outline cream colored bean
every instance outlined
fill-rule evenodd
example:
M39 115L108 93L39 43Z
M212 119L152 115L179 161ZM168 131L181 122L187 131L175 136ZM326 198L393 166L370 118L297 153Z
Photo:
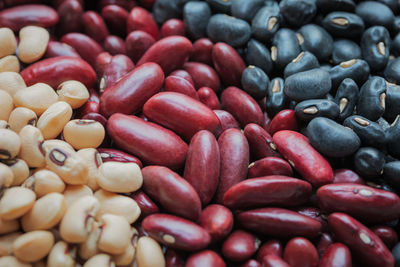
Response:
M105 252L113 254L120 254L124 252L130 243L131 237L131 231L130 226L128 222L124 217L116 215L110 214L103 214L100 219L102 231L98 243L99 249Z
M99 166L103 163L100 155L96 149L92 148L88 148L86 149L82 149L78 151L77 152L80 157L84 160L88 168L88 175L87 173L88 179L87 184L93 191L98 190L99 187L97 183L97 180L101 174L100 174L99 170Z
M76 149L89 148L96 148L101 145L104 139L105 135L105 130L102 124L96 121L92 120L85 120L75 119L77 120L72 120L67 123L64 128L63 133L64 139L69 143Z
M58 148L62 147L62 148L72 152L70 153L72 153L75 151L73 147L65 141L57 139L50 139L52 140L47 140L43 142L42 148L45 153L46 154L50 152L53 148Z
M68 81L66 81L60 84L57 90L58 98L59 101L64 101L71 105L72 108L75 109L80 107L84 105L89 98L89 92L85 85L78 81L72 80Z
M15 240L13 244L13 253L19 260L27 262L33 262L38 261L47 256L54 244L54 237L51 232L47 231L37 230L39 231L34 231L26 233L22 235Z
M67 210L60 224L60 233L62 238L66 241L72 243L80 243L85 241L88 237L92 229L92 225L96 214L99 209L100 205L99 201L95 197L91 196L86 196L79 199L72 204Z
M18 91L14 96L14 104L18 107L24 107L29 108L35 112L38 117L49 107L53 104L57 102L58 96L54 90L48 85L44 83L36 83L36 84Z
M53 227L59 223L64 215L66 210L66 205L65 200L63 195L59 193L50 193L37 200L31 209L22 217L21 222L22 227L25 232L36 230L47 230Z
M100 253L98 246L98 241L102 231L98 222L94 221L92 225L92 229L87 239L79 245L79 255L82 259L86 260L94 256L95 255Z
M23 183L23 186L29 188L35 192L38 198L39 198L45 195L53 192L62 193L66 187L65 184L59 176L55 173L47 169L43 169L36 172Z
M53 104L49 107L46 110L40 117L37 122L37 126L41 131L44 139L52 139L57 137L62 131L64 127L72 117L72 110L71 106L67 103L63 101L60 101Z
M0 218L0 235L11 233L18 230L19 228L19 224L18 220L4 220Z
M42 151L42 143L44 139L40 130L32 125L27 125L22 128L19 134L21 142L21 148L19 153L19 157L27 163L29 167L41 167L45 165L45 159L44 154Z
M17 156L20 151L21 145L21 140L18 134L17 134L13 131L9 129L0 129L0 159L12 159Z
M25 26L20 30L19 35L20 40L18 46L18 56L22 62L27 63L31 63L38 60L43 56L46 51L50 36L48 31L44 28L36 26Z
M136 250L137 255L136 256L137 267L160 267L165 266L165 259L162 250L160 246L155 240L150 237L146 237L144 236L139 238Z
M0 120L0 129L10 129L10 126L7 121L3 120Z
M13 172L12 172L11 168L4 164L0 162L0 190L4 189L2 188L6 188L10 187L13 182L14 176Z
M0 29L0 58L10 55L15 54L17 46L17 41L15 36L12 30L8 28L4 27Z
M64 194L65 199L67 207L69 207L77 200L83 197L88 196L93 196L93 191L88 186L84 185L67 185L67 186L63 194Z
M115 267L115 263L112 260L110 255L104 254L97 254L88 260L83 266L84 267Z
M4 161L5 164L9 166L12 172L14 177L11 186L18 186L22 184L29 176L30 172L29 168L25 161L21 159L16 158L14 159Z
M1 90L8 92L13 98L15 94L18 91L27 87L21 75L17 72L1 72L0 75L0 90Z
M9 117L12 111L14 106L12 97L8 92L1 90L0 91L0 120L3 120L8 121L9 119Z
M12 130L17 133L19 133L22 128L27 125L29 125L36 126L37 118L38 120L36 113L31 110L27 108L22 107L18 107L13 110L10 114L8 121L9 124L11 129Z
M17 57L13 55L9 55L0 59L0 72L14 72L18 73L20 70L20 65L19 61Z
M121 193L127 193L132 192L138 190L142 186L143 180L141 171L139 166L135 163L129 163L113 162L109 161L102 164L99 168L101 175L98 179L97 182L102 189L112 192Z
M0 257L11 255L12 255L13 251L13 249L12 247L15 240L22 235L22 232L14 232L4 235L0 236Z
M12 256L6 256L4 257L0 257L0 267L31 267L32 265L28 263L23 262L17 259L16 257Z
M125 266L130 265L133 261L135 257L137 244L139 234L136 229L132 227L131 230L132 236L131 241L124 253L117 255L113 255L113 260L117 266Z
M71 246L65 242L63 241L58 241L54 246L50 252L47 261L47 266L50 267L74 267L75 265L76 253L76 248Z
M121 216L125 218L130 224L134 223L139 217L141 212L140 208L136 202L136 201L129 197L110 192L100 189L94 195L100 202L100 209L95 218L99 220L102 215L107 213Z
M13 187L6 190L4 194L0 200L0 215L2 219L7 220L12 220L20 217L26 213L31 209L35 202L36 197L35 193L31 190L27 188L23 187Z

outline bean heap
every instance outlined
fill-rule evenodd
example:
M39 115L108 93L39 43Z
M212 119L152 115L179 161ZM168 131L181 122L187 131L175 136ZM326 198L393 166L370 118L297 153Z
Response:
M152 267L219 267L230 266L253 267L299 267L400 266L400 196L400 61L400 3L396 0L361 1L355 0L214 0L199 1L179 0L107 0L95 1L73 0L0 0L0 266L98 267L125 266Z

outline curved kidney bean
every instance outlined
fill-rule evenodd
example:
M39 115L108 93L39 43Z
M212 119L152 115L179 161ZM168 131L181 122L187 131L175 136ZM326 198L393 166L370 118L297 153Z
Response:
M100 107L99 103L98 103L94 101L88 100L83 106L78 109L77 113L77 117L83 118L84 117L91 113L99 113Z
M335 171L334 169L333 183L335 184L342 183L346 183L359 184L363 185L364 183L363 179L356 173L353 171L349 169L336 169Z
M137 64L137 67L147 62L154 62L160 65L160 66L166 74L168 74L173 71L182 67L187 59L188 59L192 49L192 44L187 38L180 36L171 36L162 39L153 44L144 54L140 59Z
M111 58L111 60L107 66L105 66L103 73L101 76L99 88L100 92L103 92L112 86L126 74L132 70L133 70L134 66L134 65L130 59L130 58L124 55L116 55Z
M76 80L82 82L86 87L91 88L94 84L96 80L96 74L91 66L83 60L79 58L71 57L55 57L53 58L45 59L32 64L26 68L20 73L24 80L27 85L29 86L39 82L45 83L49 85L54 88L57 88L59 84L65 81L70 80Z
M59 35L60 35L72 32L80 32L82 28L82 22L81 18L84 11L82 5L79 1L75 0L65 0L57 9L59 17L59 22L57 25L57 30Z
M157 166L149 166L142 169L143 179L143 190L153 199L162 205L165 210L177 215L191 220L196 221L200 215L201 211L201 201L195 189L184 179L176 173L165 167ZM172 199L171 196L175 196Z
M103 19L97 12L93 11L86 11L82 16L82 25L83 23L85 33L99 43L100 43L109 35L108 30L106 25Z
M155 214L147 216L143 221L142 225L144 229L148 234L159 242L168 247L174 248L186 251L194 251L203 249L209 245L211 239L209 234L202 228L191 221L174 216L165 214Z
M264 243L259 249L257 253L257 260L261 262L265 256L272 255L276 256L280 258L282 257L283 253L283 248L282 244L279 240L275 240L273 239Z
M141 215L143 218L146 217L151 214L159 213L159 209L158 207L148 195L141 191L135 191L131 196L133 200L135 200L139 207L141 212Z
M225 267L226 265L222 258L216 253L214 251L210 250L203 250L205 251L198 252L194 254L193 254L187 259L185 267L200 267L204 266L221 267Z
M143 166L140 160L137 158L120 150L108 148L97 148L98 152L99 152L103 162L111 161L124 162L132 162L138 164L141 169Z
M304 238L300 237L297 237L290 240L287 244L284 251L284 259L290 266L295 267L318 267L319 257L316 249L311 242Z
M209 234L213 243L217 242L225 238L231 231L233 227L233 215L231 211L224 206L217 204L211 204L206 207L201 213L199 221L200 226L206 230Z
M289 130L296 131L298 127L298 125L295 111L288 109L284 109L286 110L282 110L274 116L274 117L271 121L268 127L268 132L272 135L277 132L281 130Z
M240 56L233 47L225 43L217 43L213 46L212 53L212 58L214 66L216 70L220 76L222 80L225 85L229 85L240 86L241 82L242 73L245 68L244 62Z
M179 252L179 253L176 251L170 248L168 248L165 254L165 257L166 267L184 267L185 265L185 261L183 253Z
M149 34L145 32L141 31L134 31L130 33L129 33L125 41L125 45L127 53L127 54L132 60L132 61L136 63L143 55L148 49L150 47L155 43L155 39Z
M106 67L111 61L112 57L110 53L106 52L102 52L96 57L95 70L98 76L101 77L104 73L104 71Z
M309 207L299 207L301 208L297 208L296 210L298 213L306 216L316 220L320 222L322 226L322 231L326 231L327 229L327 224L326 220L323 216L320 209L319 208ZM311 204L313 201L313 199L310 199ZM310 197L312 198L316 195L315 194Z
M101 112L104 116L108 117L114 113L118 112L126 114L130 114L138 112L146 101L160 90L164 80L164 75L162 69L156 63L148 63L134 69L126 74L117 82L103 93L100 100L100 108Z
M179 69L174 71L168 76L177 76L183 78L189 82L190 82L190 83L193 87L194 85L195 87L194 82L190 74L186 71L182 69Z
M203 38L196 40L193 44L193 49L190 58L191 61L203 63L208 65L212 65L212 51L213 45L212 41L207 38Z
M236 230L225 240L222 246L222 252L225 257L229 260L237 262L244 261L250 258L257 250L259 246L260 242L255 236L247 232L240 230Z
M60 56L67 56L80 58L80 56L74 48L66 44L60 42L54 41L50 41L48 44L46 52L44 56L46 58L48 58Z
M332 182L333 178L333 172L329 162L314 149L310 144L307 138L301 134L293 131L283 130L285 131L280 131L274 134L273 140L278 150L306 180L310 182L313 186L318 187Z
M389 32L385 27L379 26L373 26L364 31L361 40L360 44L364 60L369 64L370 68L374 71L378 71L384 69L388 62L389 58L389 50L391 41Z
M148 164L155 164L165 166L174 169L179 168L184 162L187 154L188 146L174 133L160 126L143 120L137 117L120 114L115 114L108 119L107 132L115 143L129 152L137 156ZM145 131L146 135L142 135Z
M165 22L164 23L160 29L160 34L162 37L163 38L170 36L178 35L179 36L185 36L185 26L182 20L173 18L171 19L170 19Z
M349 248L345 245L341 243L335 243L328 247L328 248L324 255L321 257L320 264L319 266L324 267L336 267L334 266L350 267L352 266L352 262L351 255Z
M267 157L256 161L250 164L248 168L248 178L262 177L263 176L278 175L289 176L290 178L293 174L293 173L292 169L289 163L281 158L275 157Z
M244 129L244 134L248 141L252 157L257 160L262 158L269 157L280 157L280 154L276 151L276 147L270 134L267 132L260 126L254 123L248 123Z
M154 19L150 13L150 12L143 8L139 7L134 7L130 12L127 18L127 33L129 33L133 31L140 30L148 33L156 40L158 40L159 34L158 26L157 25Z
M262 258L261 263L262 261L262 265L260 266L267 267L290 267L290 265L281 258L275 255L266 255L266 256Z
M382 225L380 226L376 226L370 229L385 243L385 245L389 248L387 249L392 249L398 242L398 236L394 229L388 226Z
M394 266L394 260L392 255L381 240L381 239L365 226L353 218L343 213L335 212L328 216L328 223L330 228L338 241L343 243L351 249L353 255L366 266Z
M228 112L224 110L213 110L214 114L215 113L219 120L221 124L221 127L222 131L232 128L240 129L239 124L233 116Z
M129 15L129 12L127 11L123 8L117 5L106 5L101 11L101 16L102 16L110 31L115 34L120 35L125 35L126 33L126 22Z
M218 75L213 68L205 64L197 62L188 62L184 64L184 70L185 70L189 73L193 80L195 88L198 89L202 87L208 87L212 89L217 93L220 89L220 80Z
M123 54L123 55L127 54L126 50L125 41L121 38L117 36L113 35L110 35L106 37L103 43L104 50L108 52L112 55L114 55Z
M325 253L328 248L334 243L333 238L330 234L326 233L322 233L322 234L318 242L317 243L317 250L320 257L322 257Z
M307 51L303 52L302 52L285 67L284 72L284 77L286 78L293 74L300 72L309 70L320 67L318 60L313 54Z
M216 110L220 109L221 105L220 105L218 97L212 89L208 87L201 87L197 92L200 101L211 109Z
M189 81L181 77L177 76L170 75L165 79L164 84L164 90L170 92L174 92L184 94L194 99L199 100L199 96L194 87ZM205 104L203 101L202 102Z

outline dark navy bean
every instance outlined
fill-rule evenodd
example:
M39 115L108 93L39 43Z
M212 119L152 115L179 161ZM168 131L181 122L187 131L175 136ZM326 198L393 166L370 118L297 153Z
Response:
M311 53L307 51L303 52L302 52L285 67L284 72L284 77L286 78L291 75L300 72L305 71L319 67L319 63L317 58Z
M351 78L356 82L358 86L362 86L369 77L370 70L369 66L367 62L361 59L354 59L347 61L343 62L331 68L329 72L332 82L332 87L335 91L338 87L345 78Z
M400 243L396 243L398 244L392 249L392 254L394 258L395 264L396 267L400 266Z
M238 47L246 44L249 39L251 34L251 30L250 26L246 21L222 14L216 14L211 17L208 24L207 28L207 32L210 39L214 42L224 42L234 47Z
M215 13L221 13L230 14L231 10L232 1L228 0L206 0L206 1L210 6Z
M282 15L285 21L289 24L296 27L306 24L313 19L317 12L317 8L315 0L282 0L279 5Z
M198 1L191 1L186 3L183 10L183 14L185 27L187 33L194 39L199 39L203 37L207 37L207 27L209 19L211 15L211 10L209 6L206 2Z
M267 6L260 9L256 14L252 20L251 24L252 32L253 36L257 39L264 42L271 40L274 35L278 30L282 19L279 8L278 6Z
M362 18L357 15L352 13L337 11L339 12L334 12L330 13L323 19L322 23L323 27L335 37L342 37L355 38L359 36L363 33L365 27Z
M264 4L264 0L251 0L253 1L245 0L232 0L231 8L231 12L232 16L245 20L250 22L254 17L257 12Z
M269 74L272 70L273 64L269 50L260 42L254 39L250 39L247 45L247 47L246 56L245 56L247 64L256 66L262 69L265 73Z
M382 77L374 76L369 79L360 89L360 92L358 100L357 109L357 114L369 119L370 120L375 121L381 117L385 110L386 88L387 86L385 81Z
M275 35L273 39L273 45L271 48L271 57L274 62L279 69L283 69L290 61L297 57L301 50L295 31L285 28L281 28L283 29L278 30Z
M382 117L380 117L376 122L380 125L383 130L386 131L390 126L389 122L387 121Z
M267 90L266 105L266 109L269 115L274 116L279 112L284 109L288 107L289 103L289 100L284 93L284 80L281 78L273 78L275 79L271 80L269 88Z
M384 167L383 168L383 177L386 182L390 185L394 187L396 190L400 190L400 161L393 161L391 162L385 163Z
M157 0L154 5L153 8L153 16L157 23L162 24L169 19L174 18L181 18L182 16L182 11L184 4L189 1L187 0Z
M400 115L398 115L395 120L390 127L386 130L386 134L385 136L387 145L387 149L389 153L393 156L398 157L400 156L400 122L399 117Z
M396 16L393 22L391 29L394 34L398 34L400 31L400 16Z
M269 78L262 69L252 65L250 65L242 72L242 76L241 81L244 92L245 91L250 95L256 100L260 100L264 98L266 95L269 84Z
M317 0L316 3L319 11L326 14L335 11L340 11L353 12L355 9L355 4L353 0Z
M311 99L309 100L305 100L298 103L295 108L296 116L303 121L309 121L317 117L325 117L329 118L334 119L339 116L339 106L334 102L330 100L324 99Z
M396 56L399 56L400 54L400 33L398 33L394 39L392 41L390 49L390 52Z
M361 49L358 44L350 40L344 39L339 39L333 43L332 60L334 64L339 64L339 63L353 59L360 59L362 58L362 54Z
M313 24L309 24L300 28L298 32L298 37L302 50L308 51L312 53L321 61L328 59L332 53L333 49L333 40L329 33L323 28L317 25Z
M353 129L355 133L359 136L363 144L366 145L381 148L385 145L385 133L381 126L377 123L369 120L368 119L358 115L354 115L349 117L344 120L343 125Z
M342 121L351 115L352 115L357 102L358 102L359 89L357 85L352 79L348 78L347 78L343 80L338 89L334 100L339 106L340 112L338 118L339 121Z
M390 35L388 31L385 27L381 26L374 26L369 28L363 33L360 45L361 47L363 58L369 65L371 70L377 71L381 70L385 68L387 64L389 59Z
M354 157L354 161L355 171L362 177L368 179L374 179L378 178L381 174L385 163L384 157L384 153L377 149L372 147L362 147L355 153Z
M398 12L400 7L400 2L399 4L398 0L378 0L378 2L380 2L386 5L391 9L393 13L397 13Z
M400 83L400 58L396 58L388 63L385 69L384 74L385 77L387 81L394 83Z
M391 122L395 119L398 114L400 114L400 86L396 85L387 85L386 94L386 98L385 111L383 115L384 117L385 118Z
M356 6L355 13L362 18L366 27L377 25L383 26L390 29L394 20L394 15L391 9L386 5L382 3L375 1L364 1L366 2L361 2Z

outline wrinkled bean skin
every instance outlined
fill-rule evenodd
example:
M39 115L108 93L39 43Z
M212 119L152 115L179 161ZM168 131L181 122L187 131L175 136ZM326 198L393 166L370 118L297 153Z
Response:
M230 113L224 110L222 110L216 109L218 110L213 110L213 111L217 116L220 121L222 131L232 128L240 129L239 123L236 120Z
M204 266L221 267L225 267L226 265L222 258L216 253L214 251L210 250L206 250L193 254L187 259L185 267L200 267Z
M142 217L146 217L151 214L158 213L159 213L159 209L157 205L151 200L149 196L147 196L144 192L140 191L135 191L132 196L131 194L132 199L136 201L136 202L140 208Z
M343 80L339 86L335 96L334 102L338 105L339 105L339 114L337 120L342 121L353 114L354 109L358 101L359 94L359 90L357 85L352 79L348 78L347 78Z
M187 95L194 99L199 100L199 96L194 87L190 82L185 79L181 77L169 75L165 80L164 83L164 90L168 92L175 92ZM201 102L205 103L202 101L201 101Z
M194 251L203 249L209 245L211 239L209 234L204 229L192 222L182 218L170 215L160 213L147 216L142 223L143 228L150 236L168 247L174 248L186 251Z
M225 257L230 260L238 262L246 260L250 258L257 250L259 246L260 241L253 235L247 232L240 230L236 230L225 240L222 246L222 252Z
M333 267L337 266L346 267L350 267L352 266L351 255L350 251L348 247L341 243L335 243L328 247L328 248L324 255L321 257L320 264L319 266L324 267Z
M346 183L359 184L363 185L364 183L363 179L356 173L353 171L349 169L335 169L334 172L333 182L334 184L341 183Z
M389 248L387 249L392 249L398 242L398 236L394 229L388 226L381 225L383 226L376 226L370 229L385 243L385 245Z
M352 79L356 82L358 86L362 86L369 76L370 68L368 64L365 60L361 59L351 59L351 60L343 62L333 67L329 70L329 74L331 78L332 84L332 88L334 89L338 88L342 81L348 78Z
M50 41L48 44L46 52L44 56L46 58L56 57L60 56L64 56L75 57L80 58L80 56L74 48L64 43L59 42L55 41Z
M277 132L281 130L289 130L296 131L298 127L295 111L288 109L284 110L282 110L274 116L274 117L271 121L268 127L268 132L272 135Z
M130 33L129 34L125 40L125 44L127 55L131 58L134 63L138 62L138 61L148 49L150 47L155 43L155 39L149 34L145 32L141 31L134 31Z
M260 126L254 123L251 123L246 125L244 129L244 134L248 141L252 157L256 160L261 159L267 157L280 157L280 154L276 150L275 144L273 142L271 135L267 132Z
M129 152L137 156L147 164L155 164L168 167L175 169L179 168L184 162L188 148L187 144L174 133L160 126L143 120L137 117L120 114L114 114L109 118L107 126L107 131L109 135L115 143ZM146 135L141 134L146 131Z
M208 87L201 87L197 92L199 100L204 104L210 108L210 109L217 110L221 108L221 105L219 101L218 97L212 89Z
M291 266L287 263L281 258L275 255L266 255L262 260L262 266L265 267L289 267Z
M229 209L224 206L217 204L211 204L205 208L202 212L200 216L199 222L200 226L206 230L209 234L213 243L217 242L225 238L231 231L233 227L233 217L232 213Z
M250 164L248 168L248 178L262 177L263 176L278 175L289 176L290 178L293 174L293 173L292 169L289 163L281 158L275 157L267 157L256 161Z
M320 67L318 60L313 54L307 51L303 52L302 52L285 67L284 72L284 77L286 78L295 73L309 70Z
M359 137L364 145L372 146L379 148L383 146L386 141L385 138L385 133L383 129L379 124L361 116L354 115L344 119L343 126L351 128Z
M184 64L184 70L188 72L192 78L194 83L194 85L197 90L201 88L202 87L208 87L212 89L217 93L220 89L220 79L218 75L214 69L207 65L199 62L188 62Z
M140 30L148 33L156 40L157 40L159 36L159 32L158 27L152 16L146 9L139 7L134 7L130 12L127 19L127 33L129 33L133 31Z
M311 242L304 238L298 237L297 238L291 239L286 245L284 252L283 259L289 264L293 267L318 267L319 257L316 249Z
M193 49L190 58L191 61L198 62L210 65L212 65L212 49L214 44L207 38L203 38L199 39L193 43Z

